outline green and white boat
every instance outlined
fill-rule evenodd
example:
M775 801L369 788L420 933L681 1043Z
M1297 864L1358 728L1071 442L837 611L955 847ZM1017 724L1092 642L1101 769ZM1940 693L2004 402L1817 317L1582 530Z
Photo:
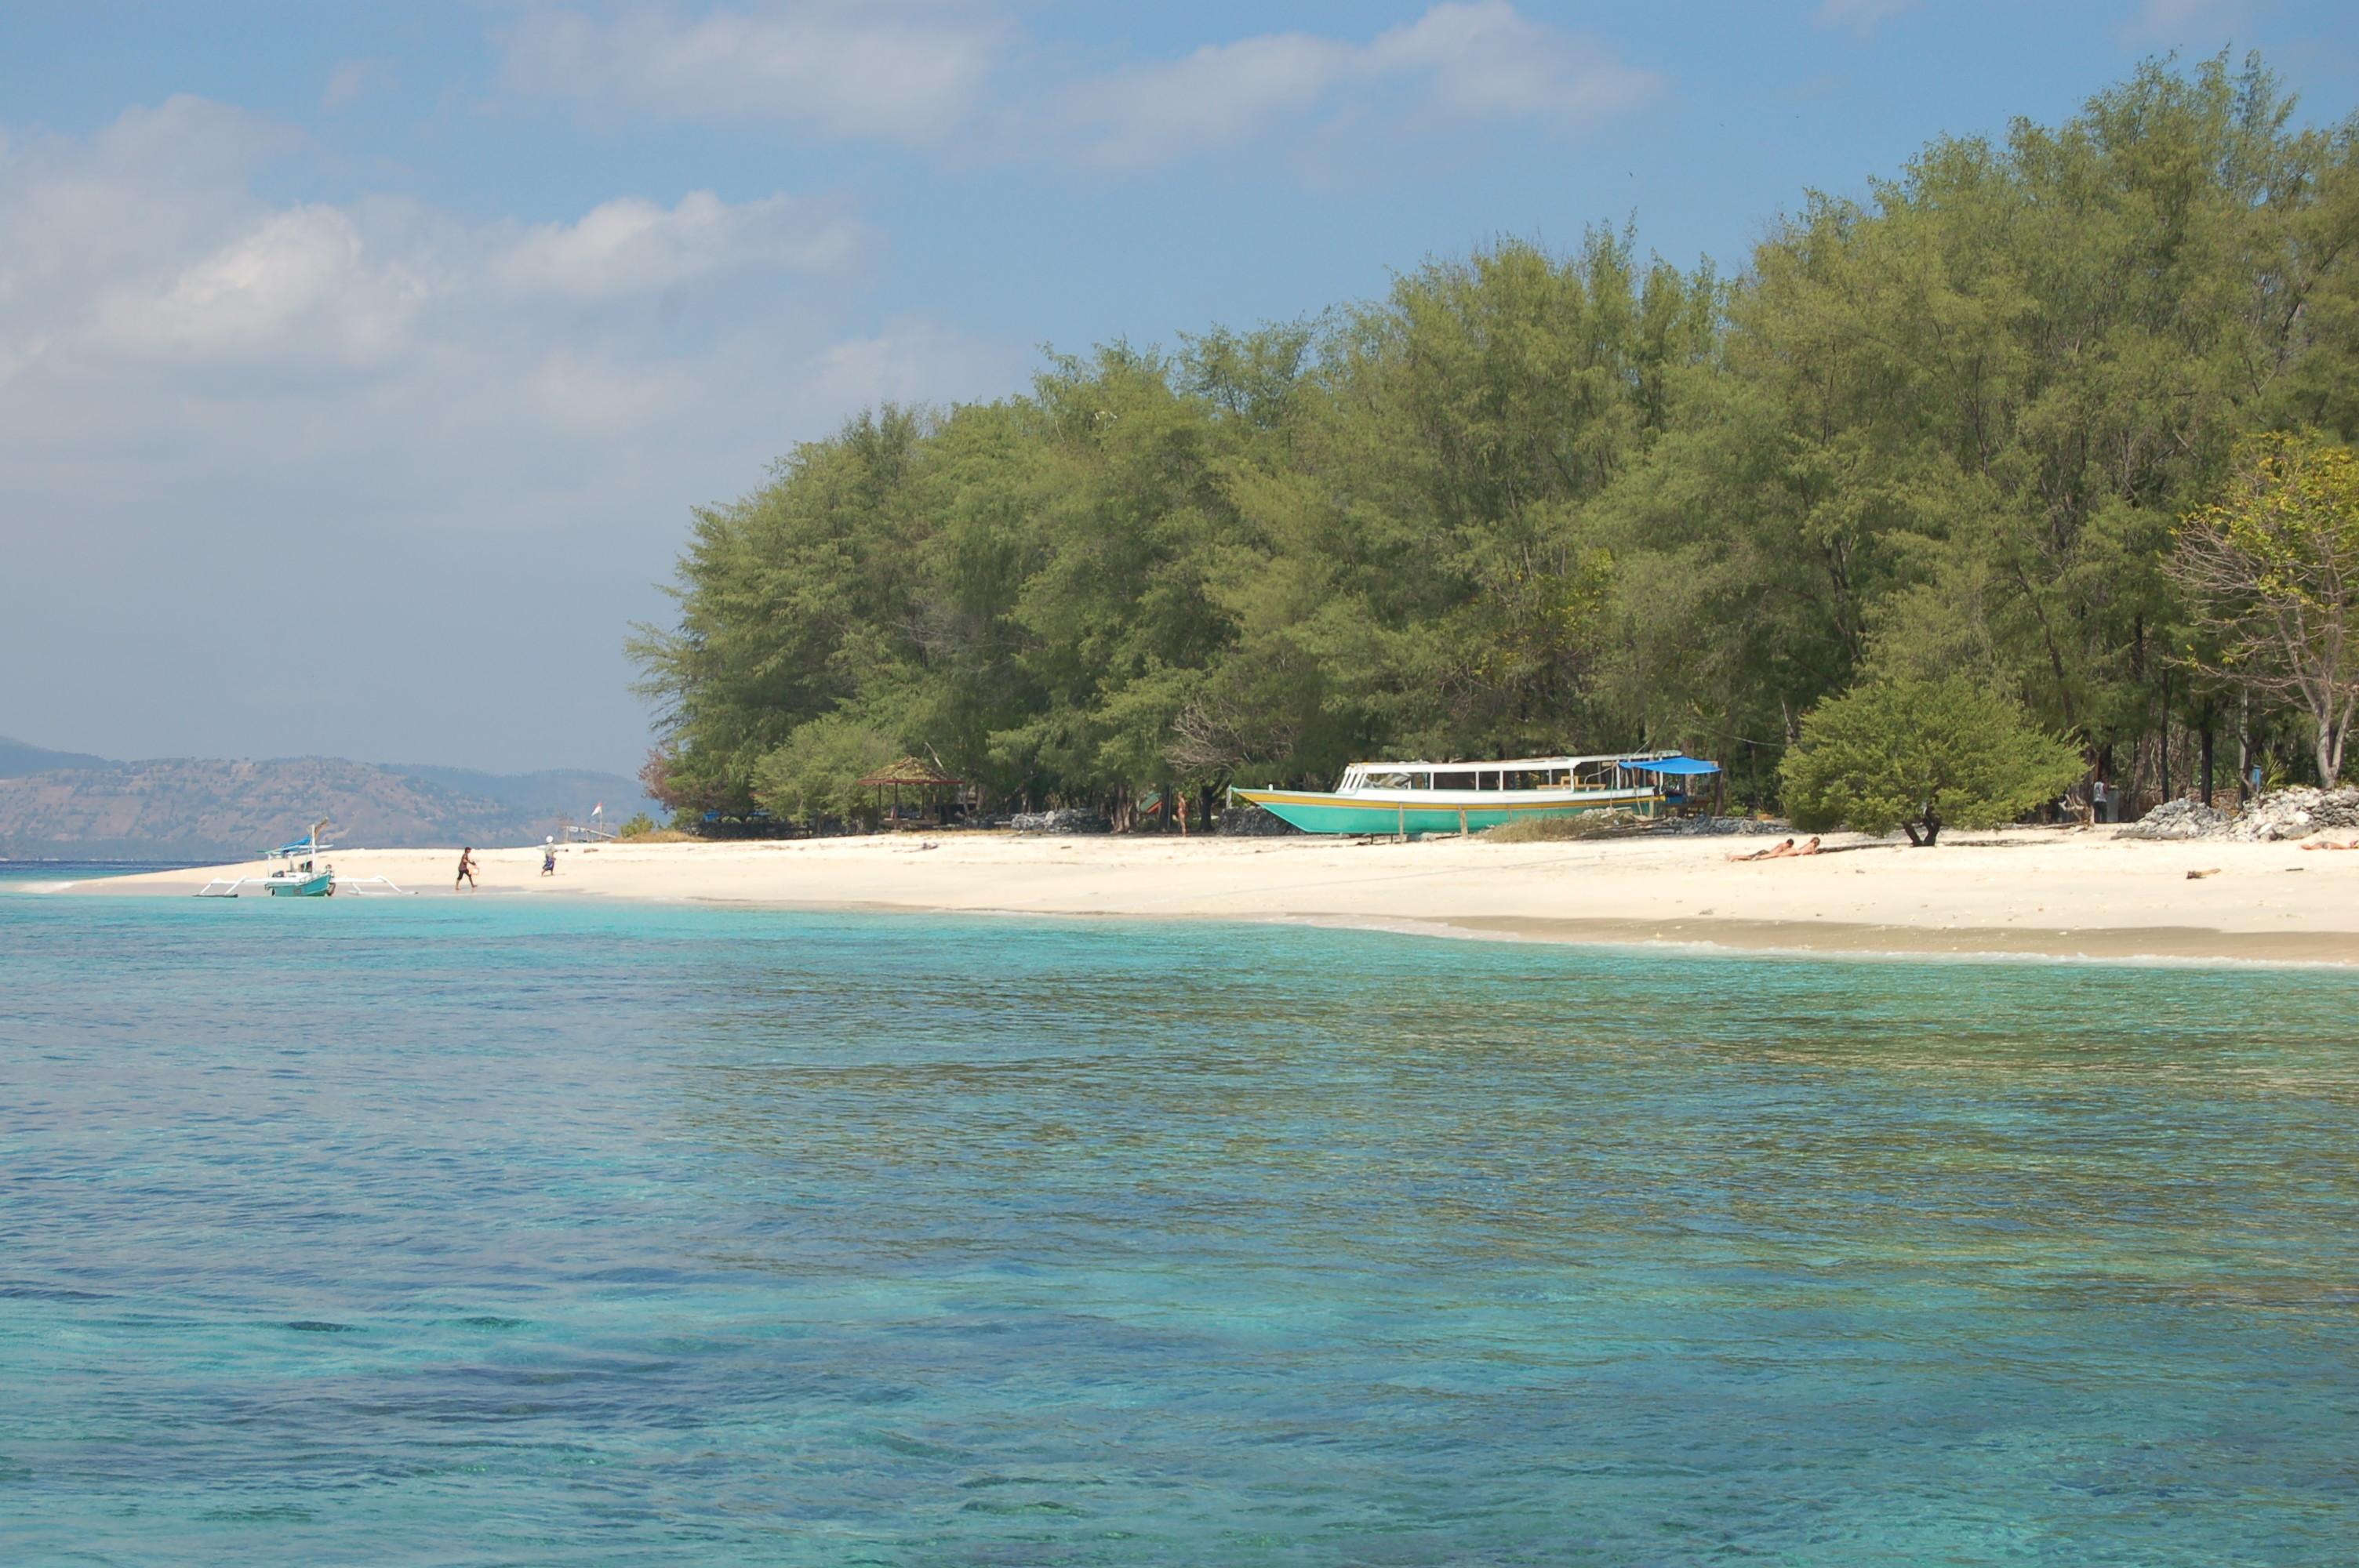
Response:
M321 841L321 834L329 823L324 819L312 825L305 838L280 847L270 853L281 862L259 881L269 896L332 897L335 890L334 869L318 858L332 846Z
M1694 780L1719 773L1717 765L1670 751L1450 762L1359 762L1348 766L1332 792L1234 788L1230 795L1257 805L1307 833L1408 836L1476 831L1526 816L1565 816L1614 807L1650 816L1685 800Z

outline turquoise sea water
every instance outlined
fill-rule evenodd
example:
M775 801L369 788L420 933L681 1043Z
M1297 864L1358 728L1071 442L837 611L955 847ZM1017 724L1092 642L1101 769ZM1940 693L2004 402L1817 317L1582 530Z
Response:
M0 892L0 1562L17 1563L2347 1563L2359 1554L2359 1067L2353 977L2329 973L1687 957L1285 928L863 918L538 901L67 900Z

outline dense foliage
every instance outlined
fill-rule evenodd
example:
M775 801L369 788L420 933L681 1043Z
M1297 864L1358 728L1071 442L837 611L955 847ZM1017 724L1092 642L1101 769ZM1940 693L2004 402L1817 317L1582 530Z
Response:
M1862 682L1963 676L2070 739L2132 798L2186 771L2195 733L2238 722L2288 756L2310 750L2299 705L2240 693L2198 656L2204 633L2169 565L2178 521L2218 495L2240 437L2288 427L2348 439L2359 414L2359 179L2354 127L2299 131L2269 75L2213 61L2190 72L2149 66L2064 125L1936 143L1862 201L1812 195L1732 279L1641 259L1631 235L1598 231L1570 256L1512 242L1401 276L1387 298L1308 323L1190 338L1169 355L1119 345L1050 364L1027 396L929 414L886 407L793 453L756 493L700 513L679 572L679 622L634 644L669 729L649 783L679 807L825 812L870 760L916 752L980 784L991 798L1105 802L1237 781L1325 781L1350 758L1682 746L1729 762L1738 795L1767 802L1804 713Z
M2269 432L2241 443L2223 499L2184 520L2170 567L2199 612L2211 666L2243 686L2299 705L2310 722L2321 780L2338 776L2359 704L2359 458L2350 448L2304 437Z
M1987 827L2004 823L2056 796L2082 775L2083 766L2077 750L2034 729L2017 703L1968 676L1952 676L1938 681L1887 677L1865 682L1806 715L1798 743L1788 751L1781 770L1784 795L1799 827L1844 827L1878 835L1900 827L1914 845L1932 846L1944 826Z

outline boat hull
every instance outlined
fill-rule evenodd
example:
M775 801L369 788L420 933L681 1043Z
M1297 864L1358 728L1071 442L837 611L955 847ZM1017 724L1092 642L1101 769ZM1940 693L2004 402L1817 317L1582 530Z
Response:
M332 895L334 877L332 872L322 871L298 876L267 878L264 881L270 896L318 897Z
M1477 831L1522 818L1567 816L1616 807L1651 816L1662 798L1653 791L1598 791L1523 799L1484 792L1436 792L1423 799L1240 788L1233 792L1237 798L1250 801L1307 833L1334 835L1416 835Z

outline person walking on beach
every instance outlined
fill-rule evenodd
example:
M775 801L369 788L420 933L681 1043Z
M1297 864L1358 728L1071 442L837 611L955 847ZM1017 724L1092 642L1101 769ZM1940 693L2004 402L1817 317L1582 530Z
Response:
M546 837L544 843L544 860L541 872L542 876L551 876L555 873L557 850L552 837Z
M462 883L471 889L476 888L475 867L472 856L472 847L464 847L458 865L454 886L454 893Z

